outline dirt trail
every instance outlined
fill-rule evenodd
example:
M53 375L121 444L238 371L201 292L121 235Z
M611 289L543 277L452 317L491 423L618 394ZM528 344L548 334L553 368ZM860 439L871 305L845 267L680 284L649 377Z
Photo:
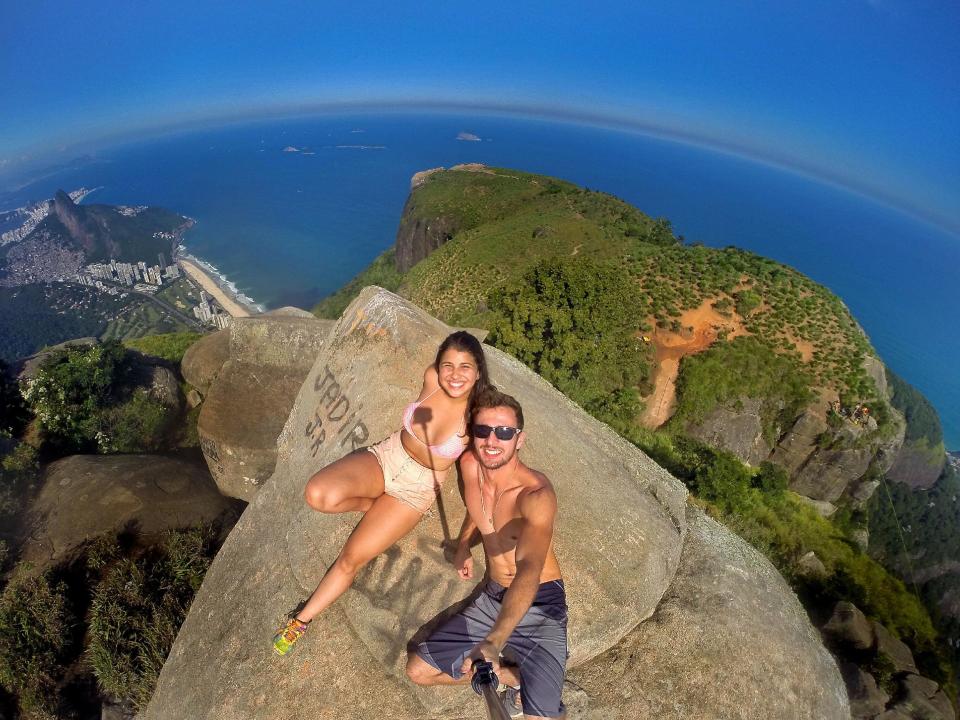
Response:
M656 367L653 378L654 388L650 396L645 398L646 406L638 422L650 429L659 427L671 417L676 408L676 381L678 376L680 361L684 356L700 352L710 347L716 340L721 330L726 330L728 340L748 333L743 326L741 319L734 313L729 317L724 317L713 308L714 297L704 301L699 307L682 313L678 321L685 328L692 328L692 332L688 330L678 333L657 328L649 339L655 345L655 359Z

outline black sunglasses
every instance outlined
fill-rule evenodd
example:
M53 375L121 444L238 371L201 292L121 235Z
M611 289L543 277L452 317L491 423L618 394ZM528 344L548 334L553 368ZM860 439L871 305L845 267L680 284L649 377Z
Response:
M522 430L520 428L505 426L491 426L483 424L472 424L472 432L473 436L483 439L487 438L492 431L498 440L509 441Z

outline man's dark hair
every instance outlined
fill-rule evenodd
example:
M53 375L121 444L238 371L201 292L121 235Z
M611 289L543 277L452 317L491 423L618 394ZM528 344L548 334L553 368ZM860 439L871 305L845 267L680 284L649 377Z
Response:
M522 430L524 426L523 412L520 404L515 398L492 387L490 387L481 392L475 399L471 417L473 421L479 411L486 408L505 407L509 408L514 411L517 419L517 427Z

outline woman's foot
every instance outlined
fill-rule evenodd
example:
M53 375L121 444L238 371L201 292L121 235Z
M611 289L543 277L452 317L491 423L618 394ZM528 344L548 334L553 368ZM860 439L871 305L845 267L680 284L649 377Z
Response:
M308 627L308 623L304 623L295 617L291 617L284 626L278 629L273 639L274 650L281 656L289 652L292 647L305 633Z

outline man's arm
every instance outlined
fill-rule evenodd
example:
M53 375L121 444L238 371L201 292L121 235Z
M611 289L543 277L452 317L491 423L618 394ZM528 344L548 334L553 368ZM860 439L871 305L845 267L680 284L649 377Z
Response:
M469 657L476 658L481 655L490 660L496 660L516 626L530 608L539 587L541 574L551 543L557 504L555 492L549 487L544 487L524 495L519 501L519 508L524 521L515 553L516 574L505 594L497 620L485 640L475 648Z
M478 528L476 524L473 520L469 512L466 512L464 518L458 539L454 556L453 563L460 578L464 580L473 578L473 560L471 550L475 534Z

